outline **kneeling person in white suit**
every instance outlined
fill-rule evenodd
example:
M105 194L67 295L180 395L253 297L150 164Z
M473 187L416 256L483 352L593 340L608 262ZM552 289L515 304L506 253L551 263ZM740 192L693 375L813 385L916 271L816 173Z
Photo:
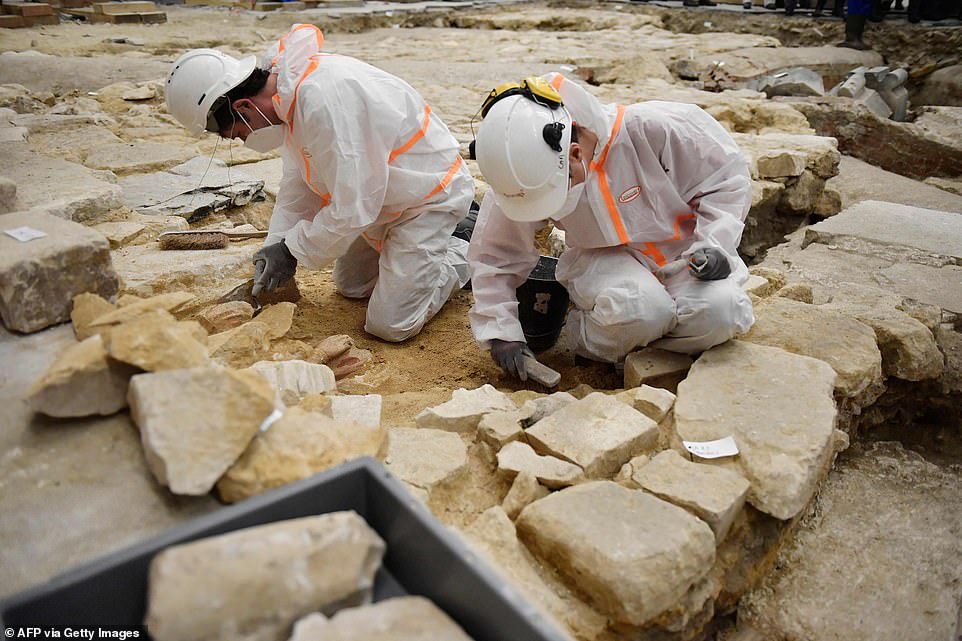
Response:
M637 348L647 345L688 354L698 353L748 330L755 321L750 300L740 287L749 273L736 251L753 195L748 167L733 139L712 117L695 105L654 101L626 106L602 104L579 85L557 73L496 88L485 102L474 148L480 169L491 187L483 200L468 256L475 302L469 317L475 338L503 370L526 379L523 356L529 353L518 317L516 290L539 260L534 235L548 221L565 231L568 248L560 258L555 276L567 289L574 307L568 315L567 335L575 354L597 361L616 363Z
M340 293L351 298L369 298L365 331L389 341L401 341L417 334L457 289L467 282L466 239L451 236L470 209L474 183L460 156L457 142L445 125L411 86L393 75L349 57L321 52L324 37L316 27L299 23L271 47L258 66L256 55L238 60L212 49L197 49L184 54L174 63L167 80L167 107L174 117L195 134L208 130L228 139L238 138L257 152L281 148L283 174L265 246L254 255L255 276L254 295L272 290L293 277L297 264L319 270L335 260L334 279Z

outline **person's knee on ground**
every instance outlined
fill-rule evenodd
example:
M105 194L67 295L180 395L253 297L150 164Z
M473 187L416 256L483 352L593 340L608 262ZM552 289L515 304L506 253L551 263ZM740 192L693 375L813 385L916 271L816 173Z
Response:
M597 293L590 307L576 308L569 312L568 325L569 341L575 354L597 361L617 363L631 351L663 336L675 324L675 304L668 292L652 277L652 282L636 281L627 281Z
M724 280L704 282L694 281L685 285L675 296L677 323L662 339L655 342L654 347L689 354L699 353L749 330L754 322L754 317L751 300L734 279L729 278Z
M346 253L335 261L332 278L338 292L344 297L354 299L361 299L368 298L371 294L378 281L379 263L379 255L364 239L359 237L351 245Z

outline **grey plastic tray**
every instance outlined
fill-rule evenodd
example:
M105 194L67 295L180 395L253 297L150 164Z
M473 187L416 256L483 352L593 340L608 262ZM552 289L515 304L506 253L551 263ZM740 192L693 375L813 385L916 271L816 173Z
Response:
M375 582L374 601L407 594L421 595L432 600L477 641L571 641L570 637L529 605L519 593L503 581L455 535L446 529L374 458L359 458L311 477L192 520L155 537L102 558L0 602L0 628L55 625L96 626L141 624L145 615L148 569L152 556L168 546L275 521L343 510L355 510L386 542L386 555Z

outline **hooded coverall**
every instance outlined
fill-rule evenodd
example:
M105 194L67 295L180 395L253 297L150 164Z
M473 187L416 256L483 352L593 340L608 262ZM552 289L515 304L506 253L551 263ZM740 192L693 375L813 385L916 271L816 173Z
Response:
M736 251L753 195L748 167L732 138L710 115L694 105L654 101L627 106L604 105L577 84L557 73L545 77L559 92L574 121L599 137L588 171L585 189L574 211L553 224L566 232L567 249L560 257L555 276L567 289L574 307L569 313L566 330L570 346L577 355L605 362L618 362L634 349L647 345L684 353L698 353L749 329L754 321L751 301L739 286L748 278L748 270ZM525 341L518 317L516 290L540 259L533 238L544 222L515 222L503 215L490 190L483 199L469 254L475 304L469 314L473 332L482 350L490 347L490 340ZM726 279L699 281L685 268L663 282L653 273L665 264L705 247L719 248L728 258L732 272Z
M445 125L411 86L393 75L349 57L320 52L324 37L314 25L297 24L264 55L260 66L277 72L277 92L273 99L275 113L288 127L282 151L283 173L266 243L283 241L300 265L319 270L336 259L333 278L340 293L350 298L370 297L364 330L389 341L400 341L415 335L467 279L467 242L450 236L457 223L467 214L473 195L473 181L460 156L458 144Z

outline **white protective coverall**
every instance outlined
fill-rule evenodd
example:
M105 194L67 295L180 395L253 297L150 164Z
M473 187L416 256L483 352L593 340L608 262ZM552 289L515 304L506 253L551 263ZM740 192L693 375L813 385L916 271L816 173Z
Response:
M334 281L342 295L352 298L370 297L364 330L389 341L400 341L415 335L467 279L467 242L450 236L459 220L467 214L473 195L473 181L462 160L457 141L412 86L393 75L350 57L321 53L323 35L314 25L297 24L266 53L260 66L277 72L277 93L273 99L276 114L288 127L282 151L283 173L266 243L283 241L300 264L318 270L335 260Z
M574 308L569 312L566 330L571 349L578 355L606 362L617 362L637 347L648 345L683 353L698 353L749 329L754 321L751 301L739 286L748 278L748 270L736 251L753 195L748 167L732 137L708 114L694 105L655 101L626 106L604 105L575 82L553 73L544 77L558 90L574 121L599 137L583 194L574 211L553 224L566 232L568 248L560 258L555 276L568 290ZM469 254L475 303L470 314L473 333L482 349L488 349L491 340L524 341L518 317L515 291L539 260L533 238L544 222L520 223L505 217L490 192L483 199ZM714 281L697 281L686 268L663 282L652 273L661 266L709 245L725 252L733 272L728 278Z

